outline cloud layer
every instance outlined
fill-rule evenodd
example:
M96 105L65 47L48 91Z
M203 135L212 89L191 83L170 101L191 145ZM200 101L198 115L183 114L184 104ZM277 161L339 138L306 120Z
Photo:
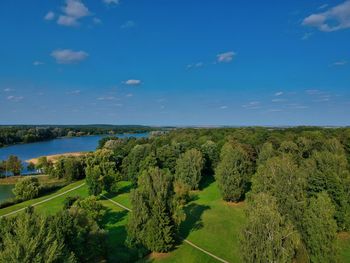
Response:
M350 28L350 0L345 1L345 2L327 10L326 12L312 14L303 20L302 25L307 26L314 27L321 31L326 32L331 32L339 30L344 29Z

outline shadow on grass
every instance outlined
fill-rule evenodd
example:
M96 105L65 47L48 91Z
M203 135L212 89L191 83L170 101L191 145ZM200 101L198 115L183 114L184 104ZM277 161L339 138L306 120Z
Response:
M112 199L118 195L128 193L130 193L133 188L133 187L130 183L129 185L125 185L118 189L119 190L115 192L107 193L105 195L106 197Z
M193 203L190 204L184 208L186 215L186 220L180 224L180 233L182 238L187 238L190 233L199 229L203 227L203 223L201 218L203 213L207 210L211 208L210 207L205 205L200 205Z
M201 181L200 182L199 189L202 190L206 188L212 184L214 181L215 183L215 180L213 176L211 175L206 175L204 176L203 176Z
M125 220L128 213L126 210L120 211L114 211L111 209L107 209L103 219L103 228L107 231L108 249L107 258L108 256L108 262L134 262L140 257L137 249L133 248L129 248L125 243L127 236L127 231L125 222L121 222Z

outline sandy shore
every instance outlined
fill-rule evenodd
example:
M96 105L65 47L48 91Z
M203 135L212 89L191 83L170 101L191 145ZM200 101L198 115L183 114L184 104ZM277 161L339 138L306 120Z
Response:
M85 152L70 152L72 153L67 153L51 155L46 156L48 160L54 162L61 157L66 157L70 156L73 157L77 157L82 156L88 154ZM41 156L39 157L30 159L25 161L25 162L30 163L30 162L36 165L38 161L39 158L43 156Z

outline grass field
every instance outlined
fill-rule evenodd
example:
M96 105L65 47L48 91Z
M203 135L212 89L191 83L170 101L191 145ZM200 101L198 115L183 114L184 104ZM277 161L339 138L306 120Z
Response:
M222 201L217 186L216 182L208 181L202 191L198 191L192 192L192 201L185 207L187 218L180 227L180 233L182 237L187 239L204 249L230 262L241 262L239 254L239 235L241 227L245 220L244 211L244 203L234 204L229 204ZM153 253L146 257L141 259L136 250L128 248L125 244L126 236L126 226L129 212L102 198L101 201L107 210L103 221L104 227L108 233L108 242L109 246L108 253L109 262L144 262L177 263L184 262L189 263L202 262L206 263L218 261L185 243L179 244L172 252L164 254L160 253ZM80 196L85 197L88 195L86 185L80 188L35 207L35 210L47 214L53 214L63 208L63 200L68 196ZM35 203L44 199L51 197L80 185L84 181L79 181L63 188L49 195L6 208L0 210L0 216ZM131 207L129 196L131 188L129 182L122 182L120 185L120 193L117 195L107 195L107 197L127 207ZM350 237L349 233L344 233L339 237L340 257L340 262L346 263L350 263Z

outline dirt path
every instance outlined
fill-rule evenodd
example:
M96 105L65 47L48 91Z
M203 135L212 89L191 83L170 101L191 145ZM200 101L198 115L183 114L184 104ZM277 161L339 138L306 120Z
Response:
M219 261L223 263L229 263L229 262L215 255L204 249L200 247L188 240L181 237L180 237L184 242L196 249ZM128 211L131 212L132 210L117 202L103 195L102 196L102 197L119 207Z

